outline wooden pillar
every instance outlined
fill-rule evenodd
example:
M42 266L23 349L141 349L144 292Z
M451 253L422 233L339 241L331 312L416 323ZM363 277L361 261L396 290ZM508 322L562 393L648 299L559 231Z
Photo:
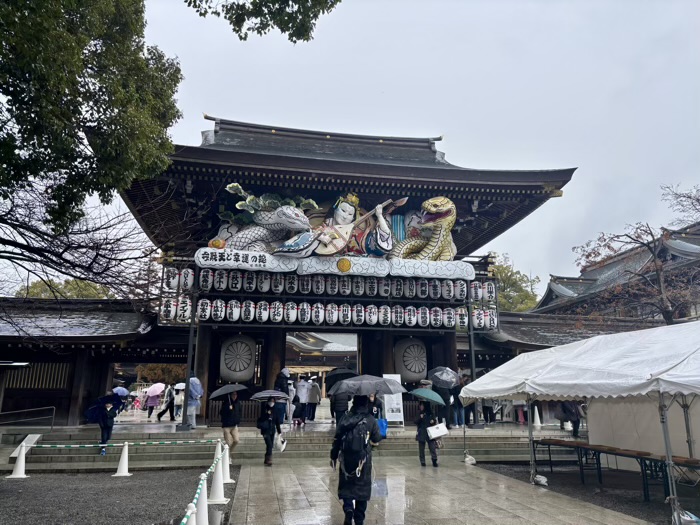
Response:
M279 329L273 329L268 335L265 340L265 344L268 348L265 348L265 375L264 384L266 389L273 389L275 380L277 376L283 367L286 348L286 331Z
M82 351L78 350L73 367L73 376L72 380L70 404L67 422L67 426L76 426L80 424L83 412L83 401L85 393L85 388L87 376L89 372L88 361L88 355L87 351ZM102 396L104 393L100 393Z
M7 375L7 371L3 369L0 369L0 414L2 411L2 409L4 397L5 387Z
M443 345L445 352L445 362L447 363L446 367L447 366L457 373L458 369L458 364L457 345L456 332L446 332L443 339Z
M395 374L395 368L393 351L394 345L394 337L390 331L384 331L382 339L382 374Z
M198 424L206 422L208 393L210 374L210 364L212 337L212 326L198 326L194 360L194 374L200 381L203 387L204 393L200 400L201 406L197 422Z

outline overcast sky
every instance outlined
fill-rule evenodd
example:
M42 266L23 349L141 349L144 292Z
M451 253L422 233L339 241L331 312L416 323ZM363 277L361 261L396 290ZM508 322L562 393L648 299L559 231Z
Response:
M672 216L660 199L660 184L698 185L700 157L700 1L685 1L463 0L344 0L332 13L320 19L313 42L294 45L277 33L240 43L223 20L200 18L180 0L147 0L148 42L179 58L185 78L177 95L184 117L171 131L175 143L199 145L201 131L213 127L201 114L271 125L365 134L445 137L438 145L449 162L466 167L489 169L540 169L578 167L572 182L564 188L564 198L554 199L483 249L509 253L518 268L548 281L548 275L578 275L571 249L603 231L619 231L628 223L646 220L658 226L669 222Z

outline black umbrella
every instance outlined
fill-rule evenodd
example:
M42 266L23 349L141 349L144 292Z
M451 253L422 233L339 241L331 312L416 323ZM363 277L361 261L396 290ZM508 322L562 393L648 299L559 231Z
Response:
M434 387L441 388L445 388L449 389L458 384L459 378L458 374L449 368L440 366L433 369L428 372L428 379L432 382Z
M267 390L254 394L251 398L251 400L266 401L271 397L278 400L288 400L288 395L280 391L272 390Z
M350 395L369 395L375 393L378 395L387 395L403 393L407 390L398 382L392 379L388 379L370 375L361 375L356 377L339 381L327 394L332 395L344 393Z
M210 399L213 400L218 397L222 397L228 394L239 391L247 390L246 386L238 384L230 384L222 387L218 389L211 394Z
M337 382L342 380L358 376L358 374L352 370L345 368L336 368L328 373L325 378L326 390L330 390Z

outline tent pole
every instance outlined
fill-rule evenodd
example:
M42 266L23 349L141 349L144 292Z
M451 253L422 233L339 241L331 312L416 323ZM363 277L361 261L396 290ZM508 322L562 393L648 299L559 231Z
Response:
M529 441L530 463L530 482L533 483L536 475L536 460L534 450L534 446L532 412L532 399L529 393L527 397L528 415L528 437Z
M686 439L688 447L689 457L694 459L694 441L692 433L689 410L695 398L694 394L690 403L688 403L686 395L682 395L680 405L683 410L685 423L686 433L687 438Z
M674 472L674 466L672 456L672 450L669 430L668 427L668 407L665 401L665 393L659 392L659 413L662 429L664 441L666 457L666 471L669 488L669 500L672 511L672 525L681 525L680 511L677 494Z

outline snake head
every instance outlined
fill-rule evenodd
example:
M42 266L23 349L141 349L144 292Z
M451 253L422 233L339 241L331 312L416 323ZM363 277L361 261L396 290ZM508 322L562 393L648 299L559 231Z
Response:
M274 211L277 222L285 225L289 230L300 231L309 230L311 227L308 218L300 209L289 205L281 206Z
M421 225L429 225L449 221L456 213L456 206L451 200L445 197L435 197L423 202L422 207Z

